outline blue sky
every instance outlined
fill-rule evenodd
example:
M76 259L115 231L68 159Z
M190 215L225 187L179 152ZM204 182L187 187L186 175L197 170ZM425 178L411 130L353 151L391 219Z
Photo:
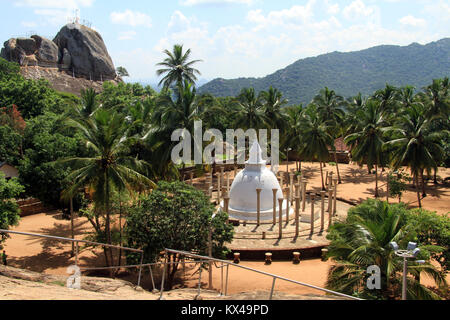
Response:
M162 1L120 0L0 0L0 41L5 41L11 37L26 36L33 32L53 39L60 28L76 15L74 10L78 9L80 18L90 22L93 28L101 33L115 65L126 67L134 80L157 81L155 64L164 58L162 51L178 43L192 49L192 58L204 60L196 66L202 73L202 78L209 79L217 78L258 77L264 76L288 65L299 59L335 51L355 51L382 44L407 45L414 42L423 44L450 36L450 0L343 0L277 0L170 0Z

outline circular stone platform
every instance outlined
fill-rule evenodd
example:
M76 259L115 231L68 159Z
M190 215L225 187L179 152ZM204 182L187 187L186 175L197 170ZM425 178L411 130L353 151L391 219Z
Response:
M314 231L311 239L310 234L310 223L300 222L299 237L295 238L295 217L292 213L288 224L284 217L282 224L283 238L279 240L279 222L275 225L270 222L263 222L259 226L254 222L240 221L238 226L235 227L235 234L232 242L225 245L234 252L240 252L242 260L251 259L264 260L265 252L272 252L274 260L281 259L292 259L292 252L300 252L302 258L313 257L320 257L321 249L329 245L329 240L326 239L328 226L328 212L325 212L324 226L324 230L321 230L321 219L315 220L314 225ZM346 218L347 212L352 206L340 201L336 201L337 213L333 218L333 221L342 220ZM311 207L308 199L304 213L300 210L301 215L306 215L311 213ZM320 200L315 202L315 214L321 215ZM328 209L328 198L325 201L325 209ZM265 233L265 239L263 239L263 233Z

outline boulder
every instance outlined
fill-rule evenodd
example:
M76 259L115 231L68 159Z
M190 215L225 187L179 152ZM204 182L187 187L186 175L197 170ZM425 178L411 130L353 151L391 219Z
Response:
M16 41L17 46L21 47L25 52L26 55L31 55L36 53L37 48L35 39L31 38L17 38Z
M66 69L67 70L71 68L72 60L71 56L68 50L65 48L63 51L62 65L62 69Z
M116 77L115 67L109 54L102 38L96 31L80 24L73 23L65 26L61 29L53 41L58 45L62 58L65 48L70 53L72 66L76 75L82 75L86 77L93 77L95 80L101 76L105 79Z
M56 66L57 65L60 58L58 46L52 41L48 39L41 37L37 35L33 35L32 37L36 42L38 48L37 53L36 55L38 60L41 62L53 64Z
M17 44L17 39L12 38L5 42L0 54L1 57L9 61L14 62L21 64L22 60L23 61L26 54L24 50L19 46Z

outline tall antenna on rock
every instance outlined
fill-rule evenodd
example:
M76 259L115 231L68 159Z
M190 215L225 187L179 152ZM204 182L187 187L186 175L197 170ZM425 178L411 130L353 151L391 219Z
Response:
M74 11L75 17L75 23L78 24L79 24L80 16L79 18L80 12L80 10L79 9L75 9Z

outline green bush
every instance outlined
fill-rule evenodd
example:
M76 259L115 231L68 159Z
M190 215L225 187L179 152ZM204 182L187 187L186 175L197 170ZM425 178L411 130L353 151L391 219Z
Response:
M20 210L18 205L14 198L20 195L24 190L23 186L19 184L17 180L14 178L8 181L5 179L4 174L0 171L0 229L8 230L10 226L16 226L20 218L19 214ZM2 249L1 243L7 238L7 234L0 234L0 249Z
M130 209L125 230L128 246L144 249L144 262L155 262L160 252L167 248L189 252L194 250L203 255L207 255L209 229L211 224L214 230L212 234L213 248L213 253L215 257L223 258L227 252L224 243L232 240L233 227L226 223L227 213L218 213L211 222L211 218L214 212L214 208L207 197L200 191L182 182L176 182L170 183L165 181L158 183L157 188L148 195L141 198L140 203ZM171 288L177 265L169 269L168 287ZM171 261L178 262L181 257L170 256Z

